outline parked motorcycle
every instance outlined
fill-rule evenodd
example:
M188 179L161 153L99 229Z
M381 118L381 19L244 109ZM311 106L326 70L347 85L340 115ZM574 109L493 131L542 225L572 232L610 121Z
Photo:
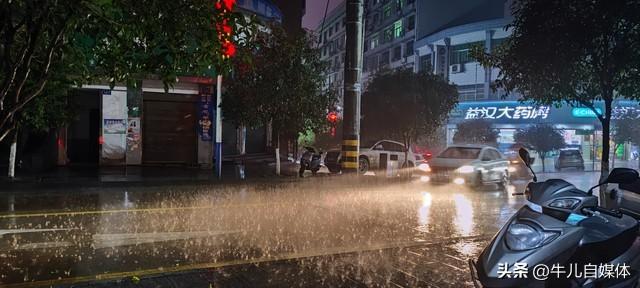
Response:
M519 153L524 162L534 175L533 182L528 184L524 192L513 194L526 195L527 203L514 214L494 237L490 243L482 252L476 261L468 260L473 283L477 287L637 287L639 279L637 269L640 262L640 241L638 237L639 224L637 220L623 212L607 209L599 206L597 197L593 195L593 189L606 184L625 184L634 182L640 179L638 172L632 169L620 168L614 169L605 181L587 191L582 191L563 179L552 179L539 183L531 167L531 158L525 149L521 149ZM606 269L614 268L615 277L605 277ZM565 274L553 273L554 266L556 271L564 268ZM622 275L618 274L620 266L627 272Z
M303 177L305 171L310 170L314 176L321 169L321 159L324 152L320 151L316 152L316 149L312 147L305 147L305 151L300 159L300 163L299 176Z

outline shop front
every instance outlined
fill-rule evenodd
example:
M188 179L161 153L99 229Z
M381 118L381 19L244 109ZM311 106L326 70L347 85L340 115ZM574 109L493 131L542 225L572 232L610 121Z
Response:
M492 123L492 127L499 131L498 145L501 150L506 151L515 144L514 135L518 130L534 124L549 124L562 131L567 148L580 150L586 163L595 167L602 155L602 130L600 122L593 110L583 107L573 107L569 105L564 105L560 107L529 104L515 101L493 101L489 102L464 102L459 104L450 115L447 127L447 144L451 144L456 131L457 124L467 121L483 120ZM628 101L619 101L614 104L612 119L618 119L626 115L640 118L640 107L638 102ZM617 148L614 155L616 160L628 160L633 157L635 148L625 143L616 143ZM597 108L601 111L603 104L597 103Z

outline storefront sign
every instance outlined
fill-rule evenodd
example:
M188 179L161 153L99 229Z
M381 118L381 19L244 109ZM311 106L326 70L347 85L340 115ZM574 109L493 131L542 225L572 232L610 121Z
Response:
M125 134L126 130L127 121L124 119L104 119L103 127L104 129L104 134Z
M612 119L620 119L624 117L628 117L640 119L640 109L634 107L630 107L619 106L612 108ZM578 118L597 118L597 115L593 109L584 107L577 107L572 109L572 116ZM603 113L602 108L596 108L597 113L602 115Z
M589 108L579 107L577 108L573 108L572 111L572 115L573 117L582 118L596 118L597 116L595 112L591 109ZM596 108L596 109L599 114L602 114L602 110L600 108Z
M198 130L200 137L202 141L211 142L213 139L213 128L212 123L213 115L212 92L212 86L202 86L200 89L200 93L198 126Z
M486 106L482 107L469 107L466 111L465 118L466 120L475 119L521 119L525 120L536 119L547 119L549 116L550 108L547 106L506 106L502 107L492 106Z

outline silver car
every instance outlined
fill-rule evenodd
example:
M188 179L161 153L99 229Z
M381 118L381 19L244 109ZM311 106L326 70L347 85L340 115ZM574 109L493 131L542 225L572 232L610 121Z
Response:
M504 187L509 183L509 161L496 149L490 146L476 145L454 145L447 148L441 153L430 161L427 167L420 167L421 170L429 170L429 179L433 182L437 182L454 183L460 185L467 185L476 187L491 184L497 184Z

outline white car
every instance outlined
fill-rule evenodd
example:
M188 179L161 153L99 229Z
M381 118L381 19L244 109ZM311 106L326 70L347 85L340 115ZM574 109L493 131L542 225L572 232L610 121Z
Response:
M428 167L421 165L420 170L429 170L429 175L430 181L437 182L451 182L462 185L466 184L470 186L483 186L489 184L497 184L504 187L509 184L509 162L496 148L482 145L454 145L447 148L436 157L429 161Z
M411 150L407 151L408 162L405 165L405 145L399 142L388 140L379 140L381 141L373 142L361 143L359 155L359 172L363 174L370 171L383 171L387 170L387 164L392 161L396 161L398 168L415 167L416 159L415 155ZM337 173L341 171L341 151L337 150L328 151L325 160L325 164L332 173Z

